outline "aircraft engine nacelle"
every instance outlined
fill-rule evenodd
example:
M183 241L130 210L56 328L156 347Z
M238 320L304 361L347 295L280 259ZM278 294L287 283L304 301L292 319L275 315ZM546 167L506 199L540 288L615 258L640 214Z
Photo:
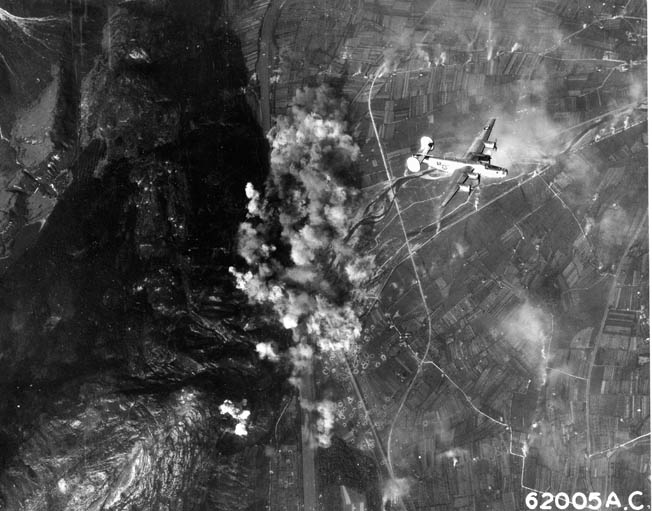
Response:
M497 149L497 141L493 140L495 141L485 141L484 144L484 150L485 152L492 151L496 151Z

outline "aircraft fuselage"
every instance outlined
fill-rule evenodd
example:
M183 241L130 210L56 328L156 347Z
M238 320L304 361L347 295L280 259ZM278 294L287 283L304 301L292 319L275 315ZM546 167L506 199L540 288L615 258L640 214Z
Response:
M423 163L430 169L437 170L448 174L452 174L457 170L463 168L471 168L473 172L469 172L470 177L476 176L494 178L501 178L506 176L508 172L506 169L483 162L470 162L462 160L438 158L430 155L423 159Z

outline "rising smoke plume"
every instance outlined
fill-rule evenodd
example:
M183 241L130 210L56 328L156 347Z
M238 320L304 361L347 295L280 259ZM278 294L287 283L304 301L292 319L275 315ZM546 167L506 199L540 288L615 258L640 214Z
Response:
M410 486L410 481L406 478L393 478L386 481L385 482L382 489L383 501L384 506L388 501L394 503L401 499L409 494Z
M540 380L539 385L545 381L545 369L547 361L547 347L551 334L551 317L549 313L534 305L529 300L517 307L502 321L500 327L509 343L520 351L534 372L538 373Z
M247 219L239 229L239 252L249 267L243 271L231 268L238 287L246 293L251 301L268 306L273 312L274 320L293 332L294 345L286 354L294 366L293 384L301 380L296 375L310 368L313 356L326 352L333 354L346 354L360 335L361 328L355 301L356 290L370 278L373 267L372 259L356 253L356 237L348 238L359 203L358 177L355 164L360 150L347 133L346 105L327 85L298 91L288 115L278 117L268 136L271 146L271 168L264 193L248 184L245 191L248 200ZM321 415L319 437L319 445L327 445L333 423L330 403L322 402L313 408ZM260 356L273 360L277 358L267 345L257 347Z
M312 412L316 414L316 418L315 422L316 430L312 439L312 448L319 447L326 448L331 446L331 433L335 424L337 408L337 405L329 399L324 399L315 403L309 401L301 398L300 404L303 409Z
M225 400L219 408L220 414L229 416L236 421L234 432L237 436L248 436L247 426L248 420L251 412L248 410L244 410L237 406L231 400Z

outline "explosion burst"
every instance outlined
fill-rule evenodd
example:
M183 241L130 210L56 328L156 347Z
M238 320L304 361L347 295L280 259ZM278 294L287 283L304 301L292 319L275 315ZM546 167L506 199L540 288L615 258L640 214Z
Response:
M356 249L357 237L346 238L353 225L360 199L356 161L360 150L347 133L345 101L337 98L330 86L298 90L288 115L278 117L268 136L271 146L271 168L264 194L248 184L245 191L248 200L247 219L239 229L239 252L249 267L244 270L230 269L239 288L244 291L252 302L270 306L276 321L286 329L292 330L295 344L286 354L293 364L294 374L291 380L296 383L296 376L311 368L313 357L325 352L336 356L348 353L361 333L356 292L372 276L373 257L360 255ZM323 418L319 438L321 446L326 444L333 421L328 411L333 407L323 403L315 408ZM267 347L258 347L259 355L274 360Z

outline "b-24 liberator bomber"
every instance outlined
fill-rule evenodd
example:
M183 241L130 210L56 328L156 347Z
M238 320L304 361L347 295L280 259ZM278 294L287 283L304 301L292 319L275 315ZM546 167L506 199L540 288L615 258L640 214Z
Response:
M469 194L479 186L482 177L489 178L504 178L508 173L507 169L491 164L491 152L497 150L497 141L488 141L496 119L491 119L476 137L465 153L462 158L445 158L431 154L434 148L434 141L429 137L425 136L420 139L420 148L418 152L407 159L407 170L411 173L416 173L423 170L432 171L437 174L450 176L450 184L440 207L445 207L460 190ZM421 168L425 165L425 169Z

